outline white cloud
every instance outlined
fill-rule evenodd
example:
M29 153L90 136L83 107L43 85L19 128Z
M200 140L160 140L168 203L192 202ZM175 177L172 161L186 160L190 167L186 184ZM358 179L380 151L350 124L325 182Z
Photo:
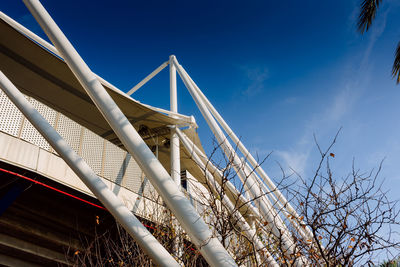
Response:
M388 10L385 10L383 16L376 23L376 27L372 28L367 46L363 52L360 63L354 67L350 68L349 73L346 73L346 76L351 78L342 78L342 86L338 86L338 88L333 96L331 101L328 101L325 109L309 118L308 122L304 127L304 131L292 147L286 150L279 150L274 153L284 162L285 171L292 169L302 175L311 167L310 156L313 148L315 148L315 143L313 139L313 134L316 133L320 136L325 137L330 140L341 125L338 126L338 122L347 116L352 110L362 96L368 84L371 73L371 68L370 57L374 46L377 40L384 30L386 25L386 19ZM354 66L354 57L350 64Z
M368 45L364 53L364 56L361 62L360 67L360 71L362 71L369 67L370 56L373 48L375 44L378 39L382 34L384 31L386 27L387 16L389 12L390 8L388 8L382 12L383 14L381 18L376 20L373 25L370 31L364 34L369 36L369 40Z
M283 104L289 105L294 104L299 100L299 97L291 96L292 97L288 97L283 100Z
M304 150L298 151L294 150L291 150L287 151L275 151L275 154L281 158L285 163L288 166L284 166L285 172L289 172L289 173L294 171L301 175L304 175L307 166L308 160L310 154L310 150Z
M243 92L243 94L249 97L254 96L260 93L265 87L264 82L268 79L269 75L269 73L268 68L264 67L259 67L241 66L240 69L242 69L245 73L247 79L248 79L249 83L247 87Z
M331 121L337 121L339 120L350 111L359 97L361 93L356 89L360 87L355 84L348 83L341 91L334 96L333 101L327 109L325 113L327 115L324 117Z

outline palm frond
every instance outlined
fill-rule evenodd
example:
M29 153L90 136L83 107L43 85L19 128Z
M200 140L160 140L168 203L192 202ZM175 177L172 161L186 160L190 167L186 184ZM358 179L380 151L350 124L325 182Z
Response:
M358 26L358 30L362 33L367 32L370 27L376 15L376 13L380 3L383 1L381 0L363 0L360 7L360 14L359 14L357 26Z
M393 62L392 73L392 77L396 79L396 83L399 84L400 82L400 42L399 42L396 49L394 63Z

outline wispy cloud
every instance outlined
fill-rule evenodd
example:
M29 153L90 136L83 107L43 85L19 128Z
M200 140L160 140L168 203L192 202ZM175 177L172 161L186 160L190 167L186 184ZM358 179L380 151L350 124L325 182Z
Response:
M265 82L268 78L269 77L269 73L268 68L264 67L241 66L240 68L245 74L246 78L248 82L247 88L243 91L243 94L249 97L255 96L256 95L263 91L265 87Z
M289 105L294 104L297 102L298 102L299 98L300 97L290 96L292 97L288 97L283 100L283 104Z
M283 160L287 166L285 167L288 168L292 171L292 170L302 175L306 172L305 171L310 153L310 150L306 150L298 151L294 150L291 150L287 151L276 151L275 154Z
M387 17L389 9L383 11L381 19L377 20L374 26L368 34L369 38L367 45L362 55L361 63L352 71L352 75L349 75L349 78L344 81L344 85L333 98L333 102L326 111L326 115L333 121L337 121L348 113L365 91L366 88L369 82L369 78L371 75L372 68L370 59L373 48L376 42L385 30Z
M331 101L327 101L326 108L309 118L308 122L304 127L304 131L291 147L285 150L278 150L274 153L283 161L284 167L288 172L291 168L303 176L311 166L310 159L314 145L313 134L318 132L318 136L326 137L328 140L337 131L338 123L351 113L354 107L363 95L369 82L369 78L372 73L371 53L376 42L385 30L386 24L386 20L389 9L385 9L381 17L376 21L374 26L368 34L368 41L362 53L359 61L354 62L354 58L349 60L350 67L348 72L338 80L338 84L334 94L331 98ZM352 17L353 21L357 18L354 11Z
M334 97L332 102L329 107L325 112L325 118L329 120L330 121L338 121L350 111L359 97L360 93L356 90L354 90L358 87L353 85L355 84L346 84L342 90L337 93Z
M384 31L386 27L387 16L391 8L387 8L387 9L383 11L383 14L381 19L377 20L371 29L370 32L366 33L369 37L369 40L368 45L364 53L364 56L361 62L360 66L360 70L363 70L368 67L372 50L376 42L380 36L381 36Z

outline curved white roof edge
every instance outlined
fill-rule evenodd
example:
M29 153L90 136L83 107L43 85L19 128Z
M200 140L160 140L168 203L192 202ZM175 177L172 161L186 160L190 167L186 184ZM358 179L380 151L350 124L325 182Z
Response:
M195 120L194 116L189 116L174 112L142 103L139 101L133 98L112 84L101 77L99 75L95 74L101 83L109 88L113 91L128 99L146 107L155 111L161 113L179 120L184 124L196 128L198 127ZM30 39L49 52L53 54L59 58L64 61L64 60L55 47L48 42L31 31L4 13L0 11L0 18L16 30Z

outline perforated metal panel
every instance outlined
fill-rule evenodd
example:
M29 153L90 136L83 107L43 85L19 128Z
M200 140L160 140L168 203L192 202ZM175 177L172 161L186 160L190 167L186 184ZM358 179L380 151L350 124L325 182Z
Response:
M96 174L123 186L132 191L152 199L157 197L158 195L149 181L144 176L142 171L134 159L125 151L99 136L62 114L57 112L38 101L31 98L29 100L32 104L55 129L72 148L86 161ZM23 115L0 89L0 130L16 137L21 133L20 138L25 140L51 152L51 147L35 128L31 124L28 120L23 120Z
M103 177L113 181L118 184L121 184L125 173L127 163L126 165L125 158L127 153L123 150L110 142L106 141L105 153L104 160Z
M104 139L87 129L84 129L82 141L81 157L84 159L96 174L101 176L102 162L103 147L104 143Z
M21 138L44 149L49 150L50 150L50 146L48 143L42 136L33 126L28 120L25 120L21 134ZM56 115L56 111L55 111L47 106L32 98L31 97L29 101L39 113L54 127L55 123Z
M139 192L140 187L142 180L141 182L142 171L137 163L129 153L126 160L127 164L125 175L123 179L122 185L127 188L135 192Z
M78 153L79 151L80 142L80 138L82 127L82 126L67 117L62 114L59 115L59 116L57 125L56 130L71 147L74 151Z
M23 116L22 114L18 109L5 94L0 88L0 131L7 133L14 136L18 136L19 131L22 121Z

